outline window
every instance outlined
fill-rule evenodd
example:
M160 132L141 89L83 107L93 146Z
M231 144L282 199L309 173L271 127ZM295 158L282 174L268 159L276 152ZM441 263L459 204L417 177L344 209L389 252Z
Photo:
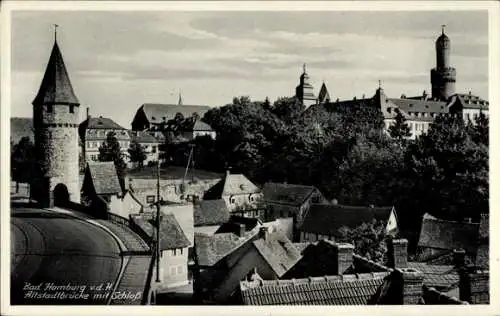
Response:
M88 141L87 144L88 147L91 148L92 148L92 142Z
M181 247L180 249L180 253L182 256L183 252L183 249Z
M177 255L177 251L176 250L178 249L174 249L172 250L173 256L176 256Z
M70 113L74 113L74 105L70 105L69 110Z
M156 153L156 146L152 146L152 153Z
M53 105L52 104L48 104L47 107L47 112L49 113L53 112Z
M176 274L176 267L170 267L170 275L172 275L172 276Z
M97 142L93 142L93 146L91 147L99 147L99 143Z
M178 266L177 269L177 274L181 274L182 272L182 266Z
M235 198L231 198L230 201L231 204L234 204L235 202Z
M149 205L150 204L155 202L155 197L154 195L150 195L146 197L146 201Z

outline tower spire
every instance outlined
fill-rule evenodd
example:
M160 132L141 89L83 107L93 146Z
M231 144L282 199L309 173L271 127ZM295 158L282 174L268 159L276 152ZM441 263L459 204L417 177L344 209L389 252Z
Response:
M178 105L183 105L181 91L179 88L179 94L178 92L179 97L178 101Z
M444 35L444 30L446 26L444 23L442 26L441 24L442 30L442 35Z
M303 73L306 73L306 63L303 63Z
M57 39L57 29L59 26L58 24L54 24L54 40L56 43Z
M381 80L378 80L379 89L381 89Z

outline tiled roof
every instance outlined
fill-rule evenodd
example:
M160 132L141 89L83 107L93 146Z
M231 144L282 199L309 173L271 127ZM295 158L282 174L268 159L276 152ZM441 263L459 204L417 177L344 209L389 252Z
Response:
M482 109L487 110L489 106L489 102L477 96L470 94L456 94L455 96L457 97L461 104L463 108L472 109Z
M282 276L300 260L301 256L298 251L287 237L280 233L270 233L265 238L261 238L253 241L253 245L264 259L274 271L278 277Z
M205 226L222 224L228 221L230 217L229 210L224 200L220 199L216 200L202 200L194 204L194 226Z
M244 305L367 305L379 288L384 283L384 279L389 273L372 273L352 275L331 276L311 278L287 280L265 281L244 281L240 282L240 289Z
M387 221L389 218L393 207L360 207L329 204L312 204L304 219L302 224L299 228L301 231L326 235L338 236L338 232L339 228L346 226L350 228L354 228L364 223L374 221L372 220L383 221Z
M447 103L439 101L425 100L406 99L388 98L389 102L395 105L400 109L407 113L411 112L428 113L448 113Z
M451 250L461 248L465 249L468 253L474 253L476 250L478 245L479 229L479 223L470 223L449 221L438 219L426 213L423 217L418 246L420 247L442 249L447 249Z
M224 196L258 193L259 193L260 189L249 180L242 174L226 174L226 176L217 183L206 192L203 199L219 199Z
M55 41L39 91L33 102L34 105L43 104L66 104L79 105L79 102L74 92L64 63L63 58L57 43Z
M210 125L200 120L196 120L192 129L194 131L213 131L213 130Z
M266 182L262 190L265 202L270 202L294 205L295 206L299 206L306 201L306 199L317 189L313 186L300 185L292 184L280 183Z
M121 192L121 188L115 166L113 162L89 162L87 166L96 194L100 195L107 194L116 194Z
M183 231L175 217L171 212L167 214L162 214L160 225L160 249L164 250L182 248L188 247L191 244ZM157 226L154 219L149 219L142 217L137 216L132 218L138 226L142 228L145 232L155 240L156 240L155 228L153 227Z
M449 289L454 287L458 285L459 281L459 276L453 265L433 265L421 262L408 262L408 267L413 268L420 271L424 274L424 284L430 287L440 288L445 289Z
M259 231L255 230L245 234L242 238L232 233L222 233L210 235L199 233L195 233L194 239L195 241L195 248L198 265L203 266L212 266L257 236L258 232Z
M165 116L165 121L167 121L174 118L177 113L182 113L185 118L192 116L196 112L202 117L210 108L210 106L204 105L189 105L167 104L158 104L144 103L139 110L143 110L146 116L150 123L160 123L164 121L163 119Z
M135 141L140 144L143 143L159 143L160 141L153 136L146 132L140 131L128 131L129 135L131 140Z
M102 117L91 117L89 118L88 118L83 122L82 123L85 129L110 129L121 130L125 130L125 128L121 126L112 120L113 119Z
M10 133L11 131L10 138L15 145L24 137L29 137L33 143L34 141L34 137L33 122L32 118L16 117L11 117L10 122Z

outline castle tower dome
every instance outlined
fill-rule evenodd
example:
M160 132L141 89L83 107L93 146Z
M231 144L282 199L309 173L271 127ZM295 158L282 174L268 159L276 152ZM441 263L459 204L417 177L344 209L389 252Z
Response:
M451 42L449 38L444 32L444 26L442 26L442 34L438 38L435 45L436 47L436 67L439 69L445 68L449 67L450 57Z
M446 101L451 95L455 94L456 70L452 67L450 65L451 41L444 31L445 24L443 25L441 34L437 39L435 44L436 54L436 66L431 72L432 98L437 100Z
M79 170L78 166L79 152L78 144L79 102L75 94L55 35L53 48L38 92L33 102L33 117L36 165L32 187L32 198L37 201L44 207L69 201L80 202Z

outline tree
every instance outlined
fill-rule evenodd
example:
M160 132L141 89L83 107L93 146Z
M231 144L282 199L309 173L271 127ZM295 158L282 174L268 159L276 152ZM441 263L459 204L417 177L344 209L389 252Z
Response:
M391 137L401 143L404 139L411 136L411 132L410 128L406 122L406 119L402 113L399 109L396 109L396 115L394 124L392 124L389 128L389 133Z
M112 161L114 162L118 177L123 190L125 187L125 180L124 180L126 169L126 164L123 158L120 145L116 137L116 132L109 132L105 141L101 147L99 147L99 152L98 161Z
M339 232L340 236L338 240L340 242L352 243L354 247L354 252L364 257L379 263L384 263L385 259L386 249L385 241L386 235L385 230L386 226L384 222L373 220L374 221L364 223L353 229L345 226L339 228Z
M135 140L131 140L129 148L128 151L130 159L130 161L134 163L139 169L143 167L143 164L147 157L143 147Z
M301 101L295 97L280 97L274 102L273 109L273 113L281 119L286 122L291 123L296 119L305 111L305 107Z
M483 142L479 141L477 135L468 128L460 116L437 117L428 132L428 133L418 138L415 143L410 144L405 156L405 179L407 195L402 197L400 204L408 206L407 213L403 219L411 222L416 220L415 215L420 219L423 212L428 212L439 218L462 221L465 216L479 221L480 213L489 213L489 185L488 146Z
M11 164L11 171L14 181L16 181L16 192L18 191L18 187L19 183L30 183L33 178L34 169L33 166L35 165L34 146L29 137L22 137L18 143L12 147Z

